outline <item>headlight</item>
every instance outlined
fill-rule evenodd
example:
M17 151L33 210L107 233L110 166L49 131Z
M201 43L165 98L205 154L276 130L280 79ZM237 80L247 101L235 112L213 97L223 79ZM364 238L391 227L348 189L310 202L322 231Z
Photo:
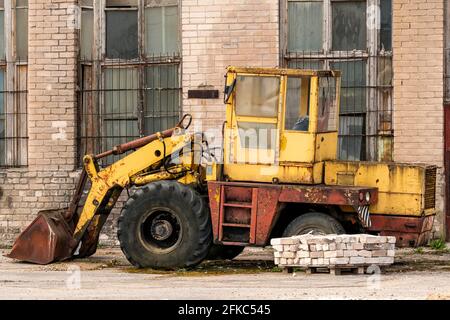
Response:
M366 202L370 202L371 198L371 196L370 192L366 192L365 197Z

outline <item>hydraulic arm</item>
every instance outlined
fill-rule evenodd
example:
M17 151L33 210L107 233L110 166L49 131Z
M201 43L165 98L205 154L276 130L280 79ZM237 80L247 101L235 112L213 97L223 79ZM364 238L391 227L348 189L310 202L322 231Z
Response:
M74 257L86 257L95 253L101 229L123 190L133 186L142 186L154 181L167 180L182 180L184 184L198 183L200 174L198 165L194 164L195 151L193 145L194 135L184 132L190 124L183 128L183 122L191 116L187 114L176 128L115 147L114 149L96 156L88 155L83 158L84 171L82 170L73 200L67 210L52 210L40 212L35 220L21 235L16 241L11 252L8 256L17 259L41 264L45 264ZM131 150L135 151L103 169L99 169L98 161L106 156L123 154ZM88 178L91 184L84 205L80 205L82 194Z

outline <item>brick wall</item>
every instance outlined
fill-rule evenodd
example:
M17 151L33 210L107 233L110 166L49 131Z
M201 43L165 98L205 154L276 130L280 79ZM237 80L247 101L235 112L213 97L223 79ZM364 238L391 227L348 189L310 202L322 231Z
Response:
M70 200L77 174L75 170L76 89L77 31L68 26L71 16L70 7L76 0L29 0L29 76L28 80L29 120L29 168L0 170L0 244L11 244L19 231L29 224L39 210L66 206ZM278 0L183 0L181 8L182 49L183 61L183 110L194 115L197 130L216 129L220 131L225 112L222 100L225 68L229 65L274 67L278 65L279 43L279 17ZM395 0L393 13L394 57L395 161L435 163L442 168L443 162L443 116L442 112L443 92L443 0ZM219 90L221 98L213 100L188 99L188 89L213 88ZM116 244L115 221L120 209L119 205L113 212L105 227L105 231L101 238L103 244ZM442 222L443 177L441 173L439 184L439 209L441 214L436 225L438 232Z
M29 27L28 96L29 168L1 170L0 177L0 243L10 244L21 230L33 219L38 210L63 207L69 202L77 174L73 171L75 167L76 85L77 34L70 22L72 18L70 8L76 1L58 0L29 0Z
M191 113L196 120L194 124L197 130L206 130L211 128L220 130L225 117L225 109L223 103L223 97L224 77L228 65L246 66L274 67L279 65L279 12L278 1L270 0L231 0L227 1L207 0L182 0L182 45L183 67L183 111ZM220 91L220 99L214 100L187 99L188 90L206 86Z
M415 162L421 162L439 165L438 186L438 206L439 214L436 223L436 232L440 234L444 219L443 210L443 125L443 72L444 64L443 57L444 35L444 0L394 0L393 5L393 36L394 58L394 126L395 130L394 151L394 161Z

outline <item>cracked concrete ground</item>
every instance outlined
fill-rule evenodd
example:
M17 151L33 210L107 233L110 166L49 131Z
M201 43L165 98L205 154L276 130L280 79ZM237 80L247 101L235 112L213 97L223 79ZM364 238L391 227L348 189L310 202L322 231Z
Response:
M419 299L450 299L450 252L420 251L409 249L398 250L395 265L388 268L380 276L368 275L352 275L332 276L328 274L318 274L308 275L299 270L292 274L284 274L272 264L271 250L248 248L243 254L233 261L206 262L196 269L191 271L184 270L173 271L138 270L130 266L118 249L100 249L92 258L81 260L54 264L47 266L40 266L16 262L1 256L0 261L0 299L237 299ZM0 250L2 256L7 250Z

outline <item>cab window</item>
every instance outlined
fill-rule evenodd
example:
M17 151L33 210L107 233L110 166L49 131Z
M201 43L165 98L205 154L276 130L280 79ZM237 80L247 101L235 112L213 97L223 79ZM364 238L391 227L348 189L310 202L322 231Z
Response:
M321 133L337 131L337 127L338 113L337 109L336 86L336 79L333 77L319 77L319 88L318 117L318 121L317 128L319 133Z
M268 117L270 118L277 117L277 113L279 100L280 81L278 77L254 76L246 76L238 75L236 85L236 116L261 117Z
M241 148L250 149L259 149L274 150L276 143L277 122L280 92L280 77L276 76L257 76L237 75L236 82L236 87L235 106L240 143Z
M288 77L287 80L286 105L285 116L285 130L301 131L305 132L309 131L309 85L310 81L308 78L292 77Z

